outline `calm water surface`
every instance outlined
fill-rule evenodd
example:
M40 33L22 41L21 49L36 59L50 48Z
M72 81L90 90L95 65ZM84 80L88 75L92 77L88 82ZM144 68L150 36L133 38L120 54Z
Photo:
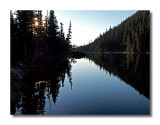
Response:
M84 58L78 59L69 62L69 68L60 69L55 73L53 69L52 75L50 78L46 77L41 77L42 75L37 75L40 71L36 71L30 77L37 77L32 81L28 81L31 85L27 88L24 87L22 91L18 102L14 106L15 110L15 114L33 114L56 115L120 115L135 114L146 115L150 114L149 79L149 55L111 55L95 54L91 54ZM54 73L60 74L55 76Z

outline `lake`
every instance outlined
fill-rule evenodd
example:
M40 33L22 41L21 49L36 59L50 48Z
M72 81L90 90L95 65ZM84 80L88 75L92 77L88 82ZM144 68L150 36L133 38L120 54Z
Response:
M20 90L17 99L16 103L12 104L12 113L16 115L23 114L53 115L150 115L150 60L149 55L145 54L141 55L125 54L96 54L87 54L86 58L76 59L56 60L52 63L42 64L34 68L27 72L23 80L24 84Z

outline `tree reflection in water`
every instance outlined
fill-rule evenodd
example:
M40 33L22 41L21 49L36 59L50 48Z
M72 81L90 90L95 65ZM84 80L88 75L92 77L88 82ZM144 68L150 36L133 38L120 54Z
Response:
M23 83L19 92L18 91L19 95L14 103L12 101L11 108L11 113L14 114L20 113L21 114L44 114L45 112L45 106L47 105L48 101L45 100L49 100L50 106L51 109L51 104L56 104L57 99L60 91L60 88L65 86L65 76L67 76L68 77L71 89L72 89L72 81L71 66L71 62L75 61L67 58L62 58L58 57L53 60L54 61L49 61L44 63L40 63L35 66L34 67L27 70L25 74L23 79ZM91 62L93 61L99 68L104 70L111 75L113 75L119 78L127 84L131 86L137 90L140 94L142 94L149 99L150 97L150 64L149 55L143 54L144 55L128 54L102 54L99 53L95 54L87 54L86 58L88 58Z
M134 88L141 94L142 94L149 99L150 99L150 59L148 54L104 54L96 53L94 54L87 54L87 58L90 60L94 61L94 63L100 67L101 70L102 68L107 71L105 72L108 73L118 77L119 78Z
M11 114L15 114L17 109L19 114L44 114L45 102L46 104L45 99L48 98L49 100L54 102L54 104L56 103L58 96L60 87L64 87L65 74L66 75L67 73L71 87L72 90L71 62L75 61L74 60L70 60L67 58L58 58L58 57L53 60L54 61L49 61L44 63L40 63L35 66L27 71L26 72L23 79L23 84L19 92L20 93L16 103L12 103L11 106L11 110L12 108ZM53 100L50 99L52 98Z

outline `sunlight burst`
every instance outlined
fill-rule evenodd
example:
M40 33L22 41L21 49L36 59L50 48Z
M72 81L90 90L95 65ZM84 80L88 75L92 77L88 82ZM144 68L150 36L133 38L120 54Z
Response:
M38 26L38 21L36 21L35 24L35 26Z

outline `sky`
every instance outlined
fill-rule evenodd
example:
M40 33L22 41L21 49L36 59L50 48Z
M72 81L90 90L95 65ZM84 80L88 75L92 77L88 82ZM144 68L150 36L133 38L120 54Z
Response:
M72 46L74 44L78 46L82 45L87 44L92 41L96 38L101 34L110 28L110 26L112 27L116 26L126 19L127 18L134 14L137 11L135 10L55 10L55 15L58 21L58 25L60 26L60 24L62 21L65 34L65 36L67 35L69 26L69 22L71 21L72 27L71 32L72 30L72 37L71 42ZM47 15L47 10L42 10L43 18ZM15 10L12 11L15 12ZM49 11L48 12L49 14Z
M71 43L76 45L78 46L82 45L87 44L91 41L95 41L93 40L98 37L100 34L101 33L105 32L105 31L111 27L117 26L119 24L124 20L135 13L137 11L135 10L130 11L124 10L111 11L93 10L57 10L56 12L55 10L55 15L58 21L58 23L59 25L61 21L63 23L65 35L68 33L69 23L71 20L72 28L72 36Z

